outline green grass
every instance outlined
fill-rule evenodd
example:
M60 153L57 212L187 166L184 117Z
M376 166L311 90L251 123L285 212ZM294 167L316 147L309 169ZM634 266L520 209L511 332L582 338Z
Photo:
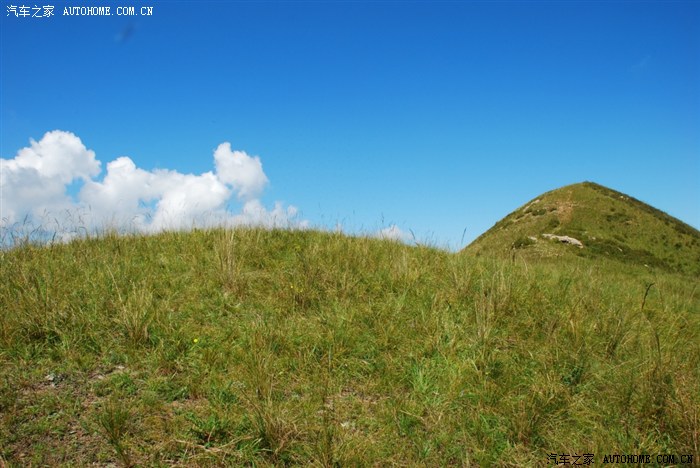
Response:
M572 257L560 262L530 262L522 256L498 260L379 240L310 231L239 229L167 233L151 236L105 236L49 246L26 245L0 253L0 462L10 466L99 464L208 466L221 465L412 466L521 466L546 464L548 453L594 453L598 464L605 453L700 454L700 303L696 277L612 261Z
M663 212L629 196L591 182L585 182L560 188L546 193L529 202L504 218L465 249L465 253L471 255L519 256L530 260L543 258L556 259L575 256L596 260L602 259L617 261L625 265L635 264L646 268L687 274L700 277L700 232ZM580 249L542 238L542 234L552 234L572 237L582 242L584 247Z

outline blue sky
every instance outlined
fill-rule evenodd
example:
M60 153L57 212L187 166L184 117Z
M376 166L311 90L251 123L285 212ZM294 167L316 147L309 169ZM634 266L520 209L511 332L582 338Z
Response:
M546 190L588 179L636 197L700 228L700 2L293 2L159 1L58 3L50 18L2 16L1 49L0 156L7 161L51 130L71 131L102 165L82 179L101 184L110 162L127 155L135 167L154 175L157 169L197 176L214 170L214 151L225 141L244 153L251 168L257 155L268 183L254 197L265 210L296 208L296 217L314 226L332 228L339 223L349 232L372 232L394 225L440 247L460 248L514 209ZM113 16L62 16L65 5L110 5ZM225 204L234 213L249 201L234 182L221 179L232 195ZM116 6L153 6L153 16L116 17ZM3 190L3 204L7 205L18 191ZM68 188L77 204L81 182ZM180 183L171 178L168 190Z

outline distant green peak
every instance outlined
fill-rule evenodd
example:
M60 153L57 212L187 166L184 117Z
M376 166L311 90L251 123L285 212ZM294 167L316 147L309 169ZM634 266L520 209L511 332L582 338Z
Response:
M530 259L560 259L580 257L596 260L604 259L650 268L658 268L670 271L700 275L700 231L658 209L631 196L591 181L584 181L549 191L529 201L499 221L464 249L465 253L478 256L521 255Z

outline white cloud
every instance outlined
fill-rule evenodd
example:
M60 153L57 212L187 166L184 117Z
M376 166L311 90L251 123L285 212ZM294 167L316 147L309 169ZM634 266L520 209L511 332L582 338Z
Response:
M297 208L277 202L272 209L267 209L259 198L268 182L259 157L252 157L241 151L232 151L230 143L221 143L214 152L215 170L199 174L185 174L172 170L145 170L140 168L128 157L122 156L107 164L104 178L97 181L101 163L95 157L95 153L85 147L78 137L68 132L55 131L46 133L39 142L31 141L31 146L20 150L13 159L0 159L1 184L0 189L2 220L0 226L6 226L22 220L26 215L40 217L42 213L63 211L70 214L62 219L78 220L87 229L110 227L148 232L155 232L165 229L186 229L194 226L233 225L291 226L304 227L307 223L296 220ZM67 186L77 179L84 182L76 201L67 194ZM226 207L234 195L243 201L241 213L233 213Z
M42 177L58 180L66 184L78 178L86 180L100 172L100 162L95 159L95 153L85 147L79 138L72 133L55 130L57 131L47 132L39 142L30 139L31 146L21 149L13 160L7 161L9 169L28 168L36 170Z
M399 228L394 224L382 229L377 232L376 236L382 239L386 239L399 241L404 242L408 239L408 235Z
M88 180L100 173L100 162L96 160L94 152L86 148L77 136L69 132L53 131L45 134L39 142L30 139L30 146L21 149L13 159L0 159L0 222L14 222L28 214L39 216L45 211L56 212L71 208L73 203L66 191L66 186L76 180Z
M234 218L234 224L251 225L260 225L268 227L286 227L290 226L290 221L295 220L298 213L297 207L291 206L285 207L282 203L276 202L272 210L267 210L258 199L246 201L241 213ZM303 228L308 226L308 222L305 221L295 222L297 227Z
M268 183L268 179L263 171L261 162L258 156L252 157L241 151L231 151L231 143L225 142L218 146L214 153L215 163L218 178L224 183L232 185L239 198L248 200L257 197L261 194Z
M160 171L154 174L154 185L158 194L156 209L151 226L151 230L158 231L164 229L179 229L191 227L192 224L198 225L207 224L206 216L220 214L224 209L231 192L211 171L197 176L189 174L184 175L174 171Z

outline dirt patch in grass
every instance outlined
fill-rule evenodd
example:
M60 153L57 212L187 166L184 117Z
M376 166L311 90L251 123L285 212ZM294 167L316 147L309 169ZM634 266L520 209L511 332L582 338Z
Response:
M571 220L574 207L573 203L569 201L565 202L558 202L557 207L556 213L559 220L562 224L569 222Z
M91 429L87 417L98 403L99 398L89 391L85 380L73 375L49 373L40 380L25 386L21 391L15 404L15 410L20 410L24 415L31 414L29 418L9 417L10 430L24 435L11 440L7 447L8 454L21 465L27 464L56 465L79 460L83 463L94 463L99 459L98 454L104 451L104 443L101 437Z

